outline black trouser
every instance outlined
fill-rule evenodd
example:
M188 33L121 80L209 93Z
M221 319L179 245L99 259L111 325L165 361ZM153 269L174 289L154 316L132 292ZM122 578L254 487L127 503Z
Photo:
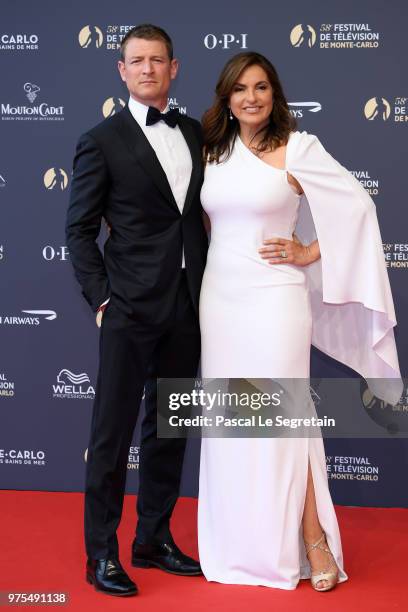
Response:
M137 540L141 542L163 541L170 540L169 520L178 496L186 439L157 439L156 402L156 378L192 378L196 376L200 352L200 338L198 320L189 295L185 275L183 271L171 319L166 327L160 330L143 326L123 313L111 301L105 311L101 327L99 371L92 420L87 462L85 504L85 542L88 556L95 559L114 557L119 555L116 532L121 517L125 490L128 456L145 384L146 388L145 404L146 414L142 424L140 456Z

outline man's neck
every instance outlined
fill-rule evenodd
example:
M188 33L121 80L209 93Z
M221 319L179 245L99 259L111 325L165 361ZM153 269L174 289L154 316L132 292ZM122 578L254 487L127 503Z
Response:
M130 97L135 101L143 105L148 107L151 106L158 109L162 113L166 107L168 103L167 100L167 96L164 98L148 100L144 99L142 100L135 97L134 95L130 94Z

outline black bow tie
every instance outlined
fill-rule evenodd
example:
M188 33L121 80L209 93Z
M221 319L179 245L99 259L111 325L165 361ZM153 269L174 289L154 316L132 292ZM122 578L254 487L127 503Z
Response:
M179 111L175 108L170 110L166 113L161 113L157 108L149 106L147 115L146 120L146 126L153 125L161 120L163 120L169 127L173 128L177 125L179 117Z

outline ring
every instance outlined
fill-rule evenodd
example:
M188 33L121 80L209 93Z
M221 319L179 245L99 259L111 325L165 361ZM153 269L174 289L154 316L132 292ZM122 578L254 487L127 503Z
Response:
M281 250L280 254L282 258L286 258L288 257L286 252L285 250Z

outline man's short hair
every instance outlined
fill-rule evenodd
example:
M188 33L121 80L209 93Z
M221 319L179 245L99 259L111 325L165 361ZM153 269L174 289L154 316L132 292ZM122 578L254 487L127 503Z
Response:
M161 40L166 46L170 62L173 58L173 45L170 36L160 27L150 24L142 24L137 26L136 26L129 30L122 40L120 47L121 60L124 61L125 57L125 51L127 43L131 38L138 38L146 40Z

